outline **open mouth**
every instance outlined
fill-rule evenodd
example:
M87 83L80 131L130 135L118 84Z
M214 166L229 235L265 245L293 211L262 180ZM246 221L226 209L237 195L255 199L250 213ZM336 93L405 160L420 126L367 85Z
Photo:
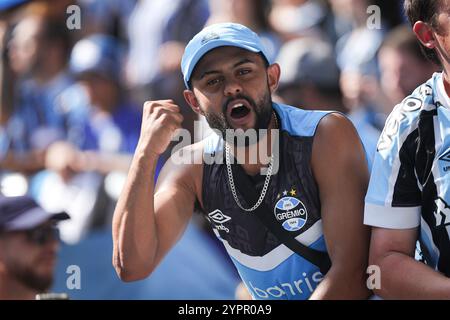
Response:
M231 110L230 117L233 119L239 119L243 118L249 114L251 110L248 107L241 103L234 105Z

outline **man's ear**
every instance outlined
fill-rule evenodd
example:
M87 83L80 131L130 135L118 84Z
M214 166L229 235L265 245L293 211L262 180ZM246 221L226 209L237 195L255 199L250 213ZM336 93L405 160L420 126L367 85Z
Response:
M190 90L184 90L183 93L184 97L186 101L195 113L202 115L204 115L203 111L201 109L197 99L195 96L194 92Z
M275 92L278 87L280 77L280 73L281 73L279 64L275 63L274 63L267 68L268 78L268 82L270 90L272 94Z
M436 46L436 40L434 36L432 28L426 23L422 21L418 21L413 25L413 30L416 35L418 39L426 48L430 49L434 49Z

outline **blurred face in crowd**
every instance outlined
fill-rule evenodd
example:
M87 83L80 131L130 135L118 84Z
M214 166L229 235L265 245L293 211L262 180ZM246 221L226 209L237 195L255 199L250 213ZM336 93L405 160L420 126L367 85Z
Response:
M239 22L245 25L251 26L255 18L256 12L256 6L261 5L258 0L220 0L219 7L220 12L224 12L229 14L231 19L235 22Z
M184 91L186 99L194 111L205 116L211 128L220 130L223 134L226 129L267 129L272 113L272 104L271 95L277 87L279 79L280 70L277 64L267 67L262 55L234 47L219 47L206 54L197 65L191 77L191 85L193 89Z
M379 57L379 63L381 75L381 87L393 105L401 102L404 97L410 94L421 84L430 78L435 69L431 62L425 62L421 59L417 58L415 55L404 50L401 50L389 47L385 47L380 50Z
M338 87L334 88L330 88L328 92L326 92L321 88L311 83L294 83L296 84L286 85L278 90L278 94L286 104L298 107L307 110L335 110L344 111L342 107L342 98Z
M333 12L339 16L352 20L356 20L365 18L367 20L367 13L366 13L368 5L368 0L330 0L330 2Z
M57 252L59 244L59 239L57 234L57 230L53 222L47 222L33 229L25 231L6 231L0 235L0 272L10 279L22 284L24 286L39 293L44 292L50 288L52 284Z
M38 57L40 49L39 39L41 30L41 22L38 18L30 17L23 20L14 28L9 46L9 56L12 70L19 74L23 74L32 71L38 63Z
M91 105L108 112L112 110L116 106L117 102L118 90L117 84L112 80L98 74L94 73L84 73L79 79L80 82L85 89L87 93Z
M340 85L344 98L345 104L349 109L353 109L357 107L362 104L363 94L363 76L359 72L353 71L342 71L340 78Z

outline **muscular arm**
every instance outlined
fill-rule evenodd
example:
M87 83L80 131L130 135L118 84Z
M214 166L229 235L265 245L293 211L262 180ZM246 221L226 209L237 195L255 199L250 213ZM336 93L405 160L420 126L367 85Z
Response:
M369 239L369 228L363 225L364 198L367 188L369 176L364 151L356 131L350 122L344 116L337 114L332 114L327 116L320 122L313 145L312 160L313 172L317 182L320 194L321 208L324 235L332 266L312 295L310 299L366 299L369 295L369 291L366 286L366 270L368 261Z
M155 170L158 157L167 147L174 130L179 127L182 119L177 108L166 101L164 105L164 111L155 111L159 104L151 104L144 108L144 116L140 141L131 165L127 180L115 210L113 221L113 239L114 243L113 264L120 278L125 281L132 281L141 279L149 275L182 234L192 214L194 203L196 197L193 174L198 173L191 164L185 165L177 164L169 160L162 171L155 189L153 185Z
M374 290L376 294L385 299L450 299L450 279L429 267L421 262L414 260L414 254L416 241L418 232L417 228L413 229L398 230L381 228L373 228L370 249L370 264L379 266L381 273L381 288Z

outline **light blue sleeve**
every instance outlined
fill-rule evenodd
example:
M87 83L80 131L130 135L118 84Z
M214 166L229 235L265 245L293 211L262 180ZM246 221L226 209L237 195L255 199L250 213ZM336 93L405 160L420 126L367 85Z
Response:
M414 170L414 153L408 152L408 147L403 148L407 139L410 143L417 134L419 115L425 103L423 99L417 94L409 96L400 104L396 106L386 122L385 127L378 142L373 164L368 190L365 200L364 224L373 226L396 229L404 229L417 227L420 222L420 199L417 198L418 186ZM393 199L401 194L401 203L393 203ZM403 176L399 181L399 174Z

